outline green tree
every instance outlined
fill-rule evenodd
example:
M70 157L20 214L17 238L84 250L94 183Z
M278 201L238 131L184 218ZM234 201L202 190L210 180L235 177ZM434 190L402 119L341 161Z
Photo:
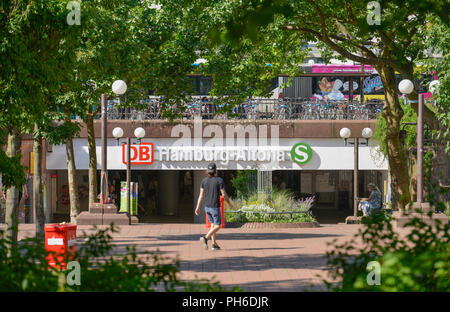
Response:
M449 260L450 251L449 244L449 224L430 226L431 217L424 215L409 222L406 226L408 230L406 235L400 234L393 227L388 217L381 215L368 217L366 223L350 241L340 243L335 240L328 244L334 248L326 253L327 261L330 268L329 275L333 283L323 280L331 291L384 291L391 292L420 291L449 291L450 285L448 277L450 269ZM375 261L379 269L377 273L370 264ZM373 276L378 273L378 280Z
M68 27L66 18L68 13L65 1L50 0L52 1L30 1L2 2L1 9L0 36L1 62L2 70L0 76L0 81L4 87L0 92L0 118L2 130L8 134L8 156L17 161L20 150L22 133L32 133L33 129L45 122L50 103L45 102L49 95L56 92L61 87L60 82L67 68L73 61L73 54L71 54L71 37L76 34L76 28ZM10 186L7 191L7 223L11 237L16 238L13 227L17 224L18 193L16 188L24 184L23 174L18 180L8 182Z
M427 25L426 32L427 44L430 48L431 51L441 56L437 58L426 58L423 61L429 71L436 71L439 81L439 85L433 95L434 105L434 109L436 116L440 121L441 127L435 131L435 134L438 139L445 143L445 151L450 154L450 77L450 26L438 18L430 18L430 21Z
M258 35L273 25L277 26L273 31L278 33L285 32L294 33L294 38L302 38L305 43L309 41L317 42L325 48L325 52L334 51L341 57L358 63L371 65L377 70L384 85L386 100L383 115L387 122L386 132L388 161L391 170L393 197L393 206L403 209L410 200L409 179L406 157L402 150L400 139L400 124L404 113L399 102L395 72L399 72L404 78L413 79L416 62L424 58L427 45L424 35L427 23L432 16L442 17L442 10L448 9L449 5L447 1L380 1L380 19L378 23L376 12L368 5L369 1L338 0L327 0L315 1L311 0L299 1L280 0L240 1L229 0L219 4L230 12L225 20L216 19L214 30L209 36L219 44L227 45L230 41L237 45L251 38L255 43L264 38ZM438 121L433 111L426 107L425 112L425 121L434 129L438 128ZM205 4L203 11L213 10L217 7L213 1ZM417 93L408 96L412 100L417 99ZM412 105L417 111L417 104ZM266 46L272 42L265 41ZM448 23L448 17L443 20Z
M67 82L59 97L62 104L62 109L65 113L65 123L79 125L79 123L72 120L73 115L80 116L86 125L88 136L89 158L89 204L97 200L97 164L94 125L94 120L100 109L99 100L103 92L111 96L111 85L113 81L120 78L137 87L134 82L143 71L141 65L146 63L147 50L142 43L143 37L147 31L145 27L144 8L140 1L100 1L100 2L83 4L81 17L80 34L76 39L76 46L74 50L76 57L76 64L72 70L67 73ZM69 186L71 197L71 222L74 223L80 210L79 200L77 196L77 186L72 137L64 142L67 148ZM133 97L128 95L127 99Z

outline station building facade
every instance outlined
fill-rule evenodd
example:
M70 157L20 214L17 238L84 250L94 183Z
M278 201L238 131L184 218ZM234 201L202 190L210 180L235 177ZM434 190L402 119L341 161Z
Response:
M159 120L108 120L107 166L109 182L115 186L116 193L120 198L120 182L126 181L126 155L125 140L116 140L111 131L116 127L121 127L124 131L123 137L134 137L134 130L138 127L145 128L146 136L139 142L132 140L131 157L131 180L139 185L139 201L145 210L139 222L174 222L203 223L205 215L195 216L194 211L198 197L201 180L205 177L207 163L216 162L220 174L225 180L227 192L232 196L237 196L230 182L238 170L261 171L270 172L273 187L289 189L299 198L315 195L316 201L313 212L318 216L334 215L338 221L353 213L353 183L354 149L351 145L346 146L338 133L342 127L350 128L352 136L360 136L363 128L375 129L375 120L194 120L174 122ZM65 145L47 146L45 155L47 215L53 221L69 221L70 203L68 189L66 149ZM375 139L370 139L367 146L359 146L359 172L358 191L360 197L367 196L367 184L371 182L378 185L386 200L388 196L389 179L387 162L378 151ZM83 126L80 136L74 139L74 148L82 212L88 210L88 177L89 159L87 133ZM97 158L99 171L101 158L100 137L97 137ZM95 133L100 135L100 121L95 121Z

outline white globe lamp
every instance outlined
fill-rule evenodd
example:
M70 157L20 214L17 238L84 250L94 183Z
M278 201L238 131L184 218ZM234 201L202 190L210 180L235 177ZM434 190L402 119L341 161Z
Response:
M348 128L342 128L340 131L340 135L343 139L347 139L349 138L351 134L351 130Z
M122 95L127 91L127 87L126 83L122 80L116 80L112 85L112 91L117 95Z
M407 95L412 93L414 89L414 85L412 81L408 79L404 79L399 83L398 87L399 91L403 94L405 94Z
M370 128L364 128L362 131L362 137L368 139L370 139L373 135L373 130Z
M123 136L123 132L124 133L122 128L118 127L117 127L115 128L114 128L112 132L113 136L117 139L117 145L119 145L119 139Z
M124 133L122 128L118 127L114 128L112 132L113 136L117 139L120 139L123 135Z
M141 128L143 127L139 127L135 129L134 134L137 137L135 138L142 139L145 135L145 129Z

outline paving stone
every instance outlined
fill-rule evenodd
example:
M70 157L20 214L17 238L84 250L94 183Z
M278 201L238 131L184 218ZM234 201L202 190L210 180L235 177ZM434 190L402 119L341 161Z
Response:
M237 286L246 291L308 291L313 287L317 291L325 290L322 280L317 275L327 279L327 272L325 252L332 249L326 244L336 239L341 242L350 240L362 225L356 224L342 224L324 225L314 228L281 228L277 229L269 228L225 228L220 230L217 235L218 242L222 249L218 251L205 250L199 242L199 237L207 232L203 224L135 224L117 226L118 232L112 234L114 244L121 250L126 246L136 244L137 251L154 253L158 250L162 255L179 259L181 272L180 277L185 280L216 277L216 281L229 288ZM34 235L35 224L19 224L19 240ZM81 237L83 232L94 234L93 226L79 225L77 229L77 237ZM108 228L107 226L97 226L98 230ZM4 224L0 224L0 230L4 228Z

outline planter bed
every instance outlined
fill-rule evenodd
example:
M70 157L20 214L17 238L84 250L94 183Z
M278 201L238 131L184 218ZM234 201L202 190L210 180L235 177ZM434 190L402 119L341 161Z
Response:
M274 228L311 228L320 227L320 224L317 222L294 222L290 223L272 222L248 222L244 223L232 222L227 222L225 228L253 228L257 229Z

